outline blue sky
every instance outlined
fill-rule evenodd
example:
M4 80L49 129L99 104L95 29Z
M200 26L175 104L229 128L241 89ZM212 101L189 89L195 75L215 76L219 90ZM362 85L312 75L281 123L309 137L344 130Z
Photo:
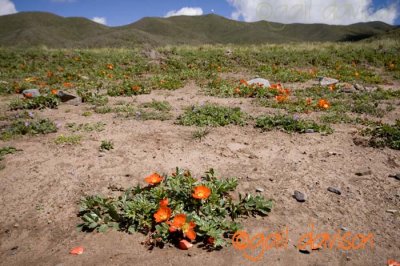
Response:
M267 20L285 23L292 23L296 22L309 23L348 24L364 21L379 20L392 24L400 25L399 8L400 0L289 0L285 1L279 0L190 0L186 1L180 0L150 0L144 1L134 0L16 0L0 0L0 15L24 11L47 11L63 16L79 16L92 19L96 17L96 21L111 26L115 26L128 24L147 16L163 17L167 15L180 14L196 15L213 13L238 20L247 21Z

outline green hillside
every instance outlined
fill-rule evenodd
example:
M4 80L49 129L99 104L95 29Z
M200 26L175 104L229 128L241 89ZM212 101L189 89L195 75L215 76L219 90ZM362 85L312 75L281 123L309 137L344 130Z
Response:
M86 18L65 18L53 14L41 12L24 12L0 17L0 46L26 47L43 45L52 48L63 48L128 47L139 44L161 45L176 44L251 44L297 42L357 41L386 34L396 27L380 22L359 23L347 26L336 26L320 24L282 24L263 21L252 23L234 21L215 15L195 16L197 17L182 16L166 18L144 18L134 23L119 27L109 27L98 24Z

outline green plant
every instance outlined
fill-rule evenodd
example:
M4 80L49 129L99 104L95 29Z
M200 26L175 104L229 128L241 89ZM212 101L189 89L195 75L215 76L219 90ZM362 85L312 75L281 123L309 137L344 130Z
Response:
M16 147L6 146L8 147L4 147L0 148L0 161L4 159L4 156L9 154L13 154L18 151L22 151L15 148Z
M5 127L0 130L0 135L3 140L9 139L15 136L21 135L25 135L29 134L30 135L45 134L52 133L57 131L57 127L54 122L53 122L48 119L42 119L38 120L31 121L19 120L14 122L10 125Z
M81 140L82 140L82 136L80 135L71 135L67 136L61 135L55 139L55 143L58 145L75 145L80 144Z
M200 129L196 129L192 134L192 138L194 139L198 139L200 141L204 138L210 133L210 129L206 128L198 128Z
M59 104L59 100L56 96L52 95L43 95L29 99L22 99L18 98L11 101L9 105L9 106L11 110L30 109L37 109L52 108L52 109L56 108Z
M83 222L78 226L83 230L104 232L109 228L113 228L131 233L140 232L148 236L146 243L151 246L162 246L169 242L177 245L181 240L186 239L197 242L204 242L211 248L218 248L228 244L227 238L237 231L242 226L237 222L237 218L253 215L267 215L272 207L272 201L267 200L260 196L244 195L239 194L238 201L234 201L230 195L236 188L239 182L234 178L223 179L217 178L212 168L200 179L194 178L189 171L185 171L177 168L175 173L163 177L157 174L151 175L144 179L149 185L145 187L139 186L126 190L124 194L117 198L97 196L89 196L81 200L79 215Z
M101 143L99 150L102 151L109 151L113 149L114 149L113 142L111 141L105 140L104 139Z
M388 147L392 149L400 150L400 120L396 120L396 122L394 125L384 124L379 125L372 129L368 129L363 132L364 135L370 135L371 137L369 141L369 144L374 147Z
M329 126L317 124L316 122L312 121L298 119L291 116L283 115L276 115L274 116L261 116L256 119L256 128L260 128L264 131L269 131L275 129L282 130L286 132L290 132L305 133L309 131L311 132L332 133L333 131Z
M106 123L102 122L99 122L95 123L89 123L81 124L71 123L67 123L66 126L70 131L75 132L81 131L88 132L94 132L92 131L100 132L104 130Z
M178 123L182 125L189 126L195 125L200 127L207 126L215 127L218 126L225 126L230 124L239 125L245 125L246 114L241 111L238 107L235 108L220 106L212 104L207 104L202 106L193 106L186 109L185 113L181 115L178 119Z
M153 99L152 102L144 103L141 106L141 107L146 108L150 108L154 109L158 111L163 111L167 112L171 110L171 105L166 101L157 101Z

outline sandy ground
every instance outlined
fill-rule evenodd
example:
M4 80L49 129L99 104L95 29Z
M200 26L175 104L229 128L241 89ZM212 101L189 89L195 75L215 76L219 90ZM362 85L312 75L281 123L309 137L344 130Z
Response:
M63 104L56 110L35 111L38 116L48 117L61 123L63 127L57 133L34 137L27 136L3 143L24 150L5 158L6 169L0 171L0 265L230 265L385 265L388 259L400 259L400 215L387 212L387 210L400 210L400 182L387 176L400 172L400 152L388 149L375 149L354 144L353 139L359 126L351 125L336 125L334 134L326 136L316 134L292 135L276 131L262 133L251 125L214 128L203 141L193 140L191 136L195 128L175 125L174 120L162 121L139 121L132 119L115 118L115 114L94 114L87 118L81 114L90 107L86 105L74 106ZM141 245L144 235L111 231L105 234L77 232L76 225L81 222L77 215L79 199L85 195L100 193L107 195L118 195L110 186L126 188L143 182L143 178L154 171L161 173L172 173L177 166L191 169L195 175L200 175L210 168L214 168L223 177L239 177L239 192L256 193L256 187L264 190L261 194L274 200L274 208L268 217L244 219L243 224L250 235L260 232L277 232L287 227L289 231L289 243L286 249L273 249L266 251L262 259L256 263L244 258L243 252L230 247L214 252L207 252L197 247L184 251L171 247L149 251ZM203 96L192 83L177 91L154 91L149 95L112 99L138 103L155 100L167 100L173 107L173 113L176 118L185 106L210 102L239 107L250 114L256 115L273 111L252 104L252 99L223 99ZM321 249L304 255L295 246L300 236L310 231L310 224L314 225L316 232L342 232L346 229L354 234L373 234L375 246L359 250ZM85 136L80 146L58 146L53 141L60 134L68 134L65 124L69 122L84 123L101 121L107 124L103 132L79 133ZM101 140L113 140L115 148L101 156L98 150ZM295 189L306 193L309 199L304 203L299 203L292 196ZM76 246L85 246L85 253L79 256L70 255L69 250ZM343 194L337 195L326 190L331 186L339 188ZM370 175L356 176L357 172L369 171ZM4 97L0 104L5 106L7 102Z

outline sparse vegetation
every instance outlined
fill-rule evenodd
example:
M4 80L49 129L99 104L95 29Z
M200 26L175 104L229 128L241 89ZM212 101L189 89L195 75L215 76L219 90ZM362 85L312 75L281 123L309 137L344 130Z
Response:
M66 136L64 135L60 135L55 139L55 143L58 145L75 145L80 144L81 140L82 140L82 136L80 135L70 135Z
M52 133L57 131L57 127L54 122L48 119L42 119L38 120L19 120L11 124L0 129L0 135L2 140L6 140L16 136L23 135L30 135L45 134Z
M107 140L103 140L101 143L99 150L102 151L109 151L115 148L114 147L114 146L112 141Z
M282 115L278 115L274 116L261 116L256 119L256 127L260 128L264 131L269 131L275 129L281 130L290 133L294 132L297 133L312 133L316 132L325 133L332 133L333 131L329 126L325 125L320 125L313 121L303 120L292 116Z
M185 113L178 118L178 123L182 125L189 126L193 126L193 125L201 127L208 126L214 127L219 126L225 126L230 124L239 125L244 125L246 118L246 114L241 111L240 108L234 108L221 106L210 104L206 104L202 106L193 106L186 109Z
M382 124L371 129L368 129L363 132L365 136L366 135L370 136L369 144L374 147L388 147L392 149L400 150L400 120L397 120L395 124L392 125L388 124Z

